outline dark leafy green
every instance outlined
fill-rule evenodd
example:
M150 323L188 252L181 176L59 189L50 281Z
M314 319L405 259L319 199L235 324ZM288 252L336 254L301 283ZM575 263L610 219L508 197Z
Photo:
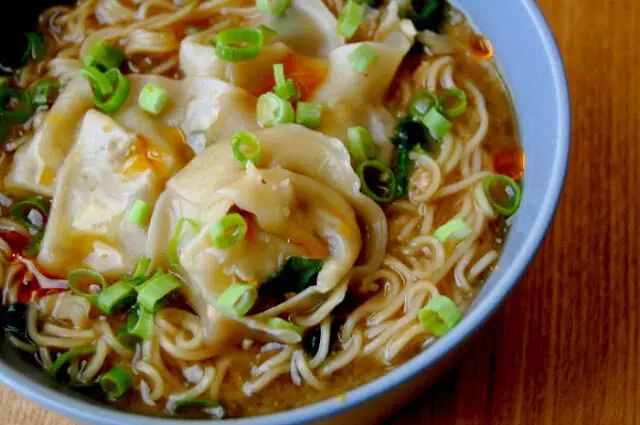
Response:
M259 295L283 295L287 293L297 293L301 292L307 288L316 284L318 275L324 264L323 260L298 257L289 257L277 273L270 277L265 283L260 286Z
M409 176L412 167L412 163L409 155L412 150L418 148L423 149L429 153L433 153L433 149L437 149L437 142L430 136L428 131L424 125L420 122L414 120L411 116L406 116L396 125L395 135L391 142L398 148L398 153L396 159L395 175L396 179L396 189L395 193L396 197L402 197L407 195Z
M446 4L446 0L411 0L408 12L410 18L418 31L427 30L440 33L445 20Z
M29 344L33 343L28 335L27 324L27 313L28 309L26 305L21 303L14 303L4 310L0 318L0 322L4 331L14 336L24 342Z

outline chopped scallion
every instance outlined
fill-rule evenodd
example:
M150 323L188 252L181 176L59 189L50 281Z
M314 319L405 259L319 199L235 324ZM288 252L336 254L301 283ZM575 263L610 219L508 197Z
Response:
M216 56L223 60L233 62L247 60L257 57L260 53L263 43L263 33L259 29L249 28L229 28L218 33L216 39Z
M261 155L261 147L259 139L252 133L248 131L241 131L234 134L231 141L232 145L233 157L242 167L246 167L247 161L251 161L254 165L258 165Z
M374 200L379 203L386 203L390 202L395 198L396 184L396 179L392 170L379 160L369 160L360 164L357 170L357 174L360 179L362 192Z
M98 96L95 99L97 108L107 114L112 114L118 111L125 103L128 97L130 89L130 81L118 68L113 68L104 73L112 88L112 92L110 95L102 97Z
M292 79L287 79L284 83L275 87L274 91L277 96L283 100L294 101L298 100L300 96L300 92L297 87L295 83Z
M296 122L299 124L312 129L315 129L320 127L322 120L322 116L323 106L321 103L303 102L297 102L297 109Z
M157 115L161 113L165 107L169 99L166 89L154 83L146 84L140 92L138 100L138 104L140 108L154 115Z
M56 83L50 80L44 80L37 83L33 89L33 103L37 106L41 106L48 105L50 101L58 87Z
M244 238L248 229L248 226L244 218L239 213L231 213L221 218L215 225L210 228L209 232L214 246L219 249L226 249L232 247Z
M107 283L104 277L99 272L92 270L79 268L71 271L68 276L68 284L74 294L86 298L94 304L96 303L96 295L107 287Z
M72 349L58 356L56 360L47 368L47 372L53 376L56 377L62 368L73 359L79 357L86 356L95 353L96 349L95 347L83 347L81 348Z
M438 109L440 108L440 102L436 95L427 91L423 91L416 94L413 98L411 102L410 111L411 116L418 120L422 120L427 113L433 108Z
M234 283L229 286L217 300L217 306L224 315L235 317L243 317L249 312L255 303L258 295L255 287L249 284Z
M168 257L170 264L174 267L179 267L180 263L179 260L178 247L182 233L182 230L185 224L189 224L191 226L191 230L194 235L200 231L200 227L196 221L192 219L186 218L181 218L178 222L170 238L168 245Z
M145 340L149 339L153 333L154 321L154 313L142 308L137 308L131 310L127 318L127 324L126 333Z
M347 58L350 63L357 71L362 73L366 71L369 66L378 58L377 54L374 48L367 44L361 44L354 50L348 54Z
M89 46L83 58L84 66L87 67L96 67L103 71L113 68L120 68L125 56L123 51L115 47L103 40L97 40Z
M136 297L136 293L134 287L128 282L124 281L120 281L103 289L100 293L96 295L96 304L101 311L107 315L111 315L116 312L125 308L129 307L135 303Z
M284 71L284 67L283 64L278 63L273 65L274 75L274 79L276 87L284 84L286 80Z
M522 190L519 184L511 178L505 175L497 174L488 177L484 183L484 190L489 202L497 213L507 217L513 215L519 209L522 198Z
M467 108L468 103L466 93L462 90L453 88L447 90L440 96L439 101L442 113L448 118L455 118L463 115Z
M265 13L269 13L276 16L280 16L284 14L291 4L291 0L256 0L256 6L259 11Z
M79 71L79 74L87 79L92 87L94 94L97 98L103 98L107 96L112 93L114 89L110 81L103 72L98 69L99 68L89 66L84 68Z
M144 309L151 312L156 311L161 305L163 300L169 295L180 288L183 284L176 277L170 274L162 273L157 273L138 288L138 292L137 303Z
M348 128L347 135L347 147L351 157L355 164L357 165L371 159L375 159L375 143L369 131L363 127L359 126Z
M276 329L293 331L301 335L304 331L304 328L293 323L282 319L277 317L267 319L266 324L270 327Z
M444 296L436 296L430 300L428 304L418 312L419 321L426 330L437 337L443 336L451 330L454 326L460 322L461 318L461 313L457 305L451 300Z
M132 374L126 366L122 365L116 365L100 377L99 383L104 393L112 399L118 399L125 395L133 386L133 381Z
M458 242L464 240L473 233L473 230L463 219L460 218L451 220L445 224L436 229L434 235L441 243L449 242Z
M127 222L135 224L139 226L144 226L148 221L149 217L151 213L151 206L145 202L138 199L134 203L127 215Z
M338 34L346 38L351 38L357 31L363 21L366 8L366 6L353 1L348 1L339 17L337 29Z
M281 98L273 93L267 93L260 96L257 103L257 113L258 123L265 128L269 128L275 126L276 124L293 123L295 116L295 112L291 103Z
M436 109L432 108L423 118L423 122L433 137L439 140L448 134L451 130L453 126L452 122L450 121L444 116Z

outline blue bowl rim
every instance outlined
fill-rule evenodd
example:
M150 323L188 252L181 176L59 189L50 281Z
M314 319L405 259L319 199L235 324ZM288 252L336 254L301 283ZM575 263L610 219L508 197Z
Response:
M216 421L188 421L195 425L233 424L238 425L294 425L325 419L373 399L399 386L440 361L486 322L516 286L518 281L536 254L553 220L564 184L568 166L570 145L571 117L569 93L567 78L557 43L545 18L538 6L531 0L522 0L523 4L539 32L551 66L554 84L558 94L557 100L559 136L556 159L552 168L551 189L531 230L517 257L493 291L494 295L481 300L458 326L426 351L381 377L347 393L342 401L334 398L289 411L251 418ZM33 381L0 361L0 383L4 384L26 397L48 408L75 419L90 423L98 420L101 424L116 425L131 423L138 425L162 425L177 424L176 420L142 416L98 406L66 395Z

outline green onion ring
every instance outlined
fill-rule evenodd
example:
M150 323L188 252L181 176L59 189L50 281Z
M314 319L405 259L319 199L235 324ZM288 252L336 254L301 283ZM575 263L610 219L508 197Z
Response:
M216 39L216 56L220 59L233 62L247 60L257 57L260 53L263 43L263 34L260 30L251 28L229 28L218 33ZM233 46L241 42L244 46Z
M387 165L378 160L369 160L361 163L357 170L357 174L361 182L361 191L374 200L379 203L389 203L395 198L396 180L394 173ZM366 170L371 169L377 171L381 174L381 182L385 184L387 192L387 194L383 196L378 195L370 186L366 178Z
M95 305L97 304L96 298L98 293L94 294L85 292L79 287L79 280L84 278L100 285L101 292L107 287L107 283L104 277L99 272L92 270L79 268L71 271L68 276L68 284L74 294L85 298Z
M338 34L346 38L350 38L355 34L362 23L366 9L366 6L353 1L348 1L343 10L339 18L337 28Z
M61 368L73 359L77 357L84 356L95 353L96 349L95 347L83 347L81 348L72 349L58 356L56 360L47 368L47 372L53 376L57 376Z
M95 67L91 66L80 70L79 74L87 79L92 87L94 92L94 96L99 97L105 97L113 92L114 88L111 82L104 73Z
M461 313L457 305L450 299L444 296L436 296L430 300L426 307L422 308L418 314L419 321L427 331L438 337L444 336L447 333L461 320Z
M109 114L117 112L127 100L130 89L130 82L126 76L118 69L112 68L104 74L114 89L110 96L106 96L106 99L102 99L96 96L96 106L103 112Z
M235 282L228 287L216 301L216 305L221 312L227 316L234 317L243 317L249 312L256 302L258 295L256 288L252 285Z
M25 90L21 90L5 88L0 91L0 115L2 115L15 124L23 124L29 120L33 114L34 108L31 93ZM17 99L21 103L21 107L17 109L7 109L6 106L11 99Z
M370 133L366 128L359 126L351 127L347 130L347 147L351 157L355 164L360 164L368 160L375 158L375 144Z
M292 123L295 118L295 112L292 103L281 98L273 93L267 93L260 96L257 103L257 116L258 122L262 127L269 128L277 124ZM255 165L257 162L252 160L245 154L246 159L242 156L243 152L236 153L236 146L243 147L248 147L249 139L248 137L244 138L243 143L238 145L237 132L232 141L234 148L234 157L240 158L239 162L246 164L246 160L251 160ZM259 153L259 144L258 151Z
M196 221L192 219L186 218L181 218L176 225L168 243L168 258L171 266L176 267L180 266L178 251L178 247L183 228L185 224L189 224L194 235L200 231L200 227Z
M411 116L417 119L421 119L433 108L440 109L440 102L437 96L429 91L423 91L416 94L413 98L410 105L410 112Z
M121 398L124 395L133 387L133 378L131 373L127 367L123 365L116 365L98 379L100 386L107 396L113 399Z
M245 236L248 230L248 226L244 218L239 213L231 213L223 217L214 225L209 229L210 236L215 247L219 249L227 249L233 246L242 240Z
M234 134L231 141L233 154L234 159L245 168L247 161L251 161L254 165L258 165L261 157L261 147L259 139L252 133L248 131L241 131ZM278 100L277 96L273 96Z
M28 41L27 49L24 54L22 58L22 62L25 63L31 60L38 61L44 58L46 51L46 47L44 42L44 38L39 34L34 32L27 32L25 35Z
M508 176L500 174L496 174L486 178L483 185L485 193L489 202L496 212L501 215L507 217L516 213L520 206L522 198L522 190L519 184ZM493 192L493 186L496 184L500 184L504 185L505 195L509 197L510 205L506 205L495 199Z
M468 102L466 93L462 90L458 89L448 89L439 98L440 107L443 114L448 118L455 118L463 115L467 108ZM447 105L453 102L455 103L450 106Z

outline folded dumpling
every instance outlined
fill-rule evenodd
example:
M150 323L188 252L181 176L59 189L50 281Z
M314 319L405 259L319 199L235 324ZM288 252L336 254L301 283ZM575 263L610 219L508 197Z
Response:
M113 118L129 131L138 133L157 143L161 139L177 153L189 156L191 149L197 154L213 141L228 137L237 129L252 129L256 127L255 110L256 98L243 90L213 78L189 78L179 81L157 76L130 75L131 87L127 101ZM5 186L9 192L19 195L24 192L53 196L56 176L74 142L85 113L94 107L94 98L88 82L82 76L77 76L69 84L57 100L41 126L30 140L18 150L9 173L5 179ZM138 107L138 94L147 83L155 83L167 90L170 100L163 113L157 116L146 113Z
M348 153L340 141L298 125L283 125L254 133L260 141L262 155L257 167L250 163L245 169L234 160L230 142L222 142L211 146L168 182L166 190L159 199L150 229L150 251L156 266L168 268L167 247L170 236L180 219L188 218L200 225L197 234L184 234L179 245L179 263L185 277L187 294L210 329L209 335L216 335L217 299L234 281L253 282L259 286L279 271L289 258L298 257L323 260L316 284L293 297L301 303L286 301L289 312L301 313L310 306L305 300L311 297L327 297L339 288L344 296L345 283L353 276L368 273L380 265L386 242L386 222L383 212L376 203L360 193L359 181L352 169ZM215 248L208 230L229 212L241 213L248 224L247 238L227 249ZM285 342L300 340L296 332L274 331L264 326L263 319L270 316L267 310L256 317L230 318L254 330L258 329Z
M139 257L145 252L147 240L146 227L131 223L127 219L128 212L138 199L152 206L163 189L167 174L157 169L169 170L176 166L170 155L163 155L163 149L142 136L128 131L112 118L91 109L81 122L76 140L59 172L52 209L38 258L39 265L54 275L65 276L75 268L90 268L112 278L117 278L131 271ZM152 148L156 154L154 161L150 161L148 152Z

